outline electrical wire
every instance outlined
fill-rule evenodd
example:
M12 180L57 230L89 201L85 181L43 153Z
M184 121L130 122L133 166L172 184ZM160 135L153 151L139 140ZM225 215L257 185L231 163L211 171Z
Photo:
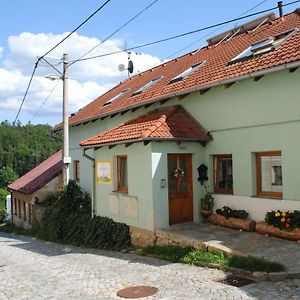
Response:
M14 122L12 123L15 124L18 118L24 103L30 87L35 73L38 66L39 62L43 59L48 63L44 58L47 55L51 52L61 44L74 33L86 23L96 14L105 6L112 0L108 0L104 3L97 9L88 17L81 23L71 32L59 42L55 45L43 55L39 57L38 58L34 66L34 68L31 76L27 86L26 90L19 108ZM49 65L50 65L53 67L50 63Z
M40 57L39 58L40 61L42 59L51 52L61 44L74 33L86 23L95 15L105 6L112 0L108 0L104 3L97 9L88 17L79 25L71 32L59 42L49 50L43 55Z
M105 42L117 33L126 26L133 21L138 17L152 6L157 2L160 0L156 0L152 2L138 13L126 22L112 33L92 48L77 59L72 62L69 66L70 66L80 60L87 55L97 48L99 46Z
M38 64L39 61L37 60L35 64L29 81L24 95L19 108L15 119L13 123L14 126L16 122L17 121L22 108L27 95L33 79L35 73L37 68Z
M222 26L208 33L200 38L196 40L184 47L178 50L167 57L166 56L166 60L167 60L181 52L187 49L195 44L200 42L202 41L209 36L221 29L225 27L225 25ZM270 0L263 0L254 6L250 8L246 11L239 15L238 17L241 17L250 12L261 5Z
M32 116L29 122L31 122L40 111L42 108L46 103L49 99L53 93L54 91L57 87L60 82L61 81L57 81L53 88L51 90L47 97L46 97L42 103Z
M198 29L180 34L162 39L131 47L126 49L127 51L129 50L133 50L165 42L179 38L193 34L224 25L241 20L247 18L271 11L278 8L278 6L271 8L254 13L246 15L246 16L239 17L222 22L211 25ZM78 60L75 62L85 61L89 60L108 56L117 54L122 53L125 51L123 50L117 50L119 51L110 52L99 55L89 57ZM283 7L286 6L294 4L300 2L300 0L297 0L283 5Z

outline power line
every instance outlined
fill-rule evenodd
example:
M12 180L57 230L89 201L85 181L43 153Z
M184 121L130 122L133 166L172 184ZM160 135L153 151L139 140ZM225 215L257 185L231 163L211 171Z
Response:
M99 43L84 54L77 59L73 61L70 65L74 64L75 63L80 60L95 49L99 46L105 42L117 33L126 26L133 21L138 17L152 6L157 2L160 0L156 0L152 2L137 14L134 16L121 26Z
M20 106L14 122L12 123L15 124L18 118L24 103L30 87L35 73L39 63L43 58L45 62L46 62L53 67L53 65L52 65L45 60L44 57L47 55L61 44L74 33L86 23L96 14L106 5L112 0L108 0L104 3L97 9L88 17L81 23L71 32L59 42L49 50L43 55L38 58L36 62L31 76L24 95Z
M225 27L225 25L222 26L212 31L203 36L199 39L196 40L184 47L180 49L175 52L174 52L165 59L168 59L176 55L186 49L203 40L214 33L221 29ZM250 8L249 9L238 16L239 17L243 16L261 5L270 0L263 0L254 6Z
M31 122L40 111L42 108L46 103L49 99L54 91L57 87L60 82L61 81L57 81L53 88L51 90L47 97L46 97L42 103L32 116L29 122Z
M13 123L14 124L15 124L19 116L20 112L22 108L27 95L33 79L35 73L38 65L38 59L35 64L29 81L24 95L21 103L19 108L15 119Z
M88 17L79 25L71 32L59 42L49 50L43 55L39 58L39 60L43 58L56 48L68 38L74 33L81 27L86 23L96 14L105 6L112 0L108 0L97 9Z
M160 43L165 42L179 38L193 34L210 29L214 28L231 23L237 21L247 18L271 11L278 8L277 6L271 8L254 13L246 15L246 16L239 17L222 22L218 23L198 29L180 34L162 39L132 47L131 47L126 50L133 50L153 45ZM122 53L125 51L123 50L119 50L117 51L111 52L85 58L76 61L76 62L89 60L108 56L117 54ZM294 4L300 2L300 0L298 0L286 4L282 6L286 6Z

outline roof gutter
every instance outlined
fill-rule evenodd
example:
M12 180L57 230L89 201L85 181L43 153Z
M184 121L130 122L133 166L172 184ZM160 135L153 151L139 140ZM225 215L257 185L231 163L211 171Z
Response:
M147 102L144 102L137 105L134 105L105 114L91 117L78 122L72 123L69 125L72 126L78 125L80 124L98 119L109 116L113 114L117 114L124 111L143 106L148 104L153 103L171 98L181 96L195 92L209 89L223 85L228 84L247 79L257 77L284 70L289 69L300 67L300 60L298 61L284 64L259 71L245 74L241 76L228 79L215 82L211 84L195 87L177 92L159 97ZM53 130L53 132L60 130L60 128Z
M87 154L86 155L86 150L87 152L88 148L84 148L82 152L82 156L86 158L91 161L93 165L92 164L93 178L92 187L91 204L91 217L94 218L95 212L95 208L94 210L95 204L95 191L96 193L95 186L95 179L96 181L95 174L95 159Z

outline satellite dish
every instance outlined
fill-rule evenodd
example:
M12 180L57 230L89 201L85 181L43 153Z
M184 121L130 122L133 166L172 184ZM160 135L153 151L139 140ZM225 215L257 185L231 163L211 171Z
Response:
M121 72L125 70L125 65L124 64L120 64L118 67L118 70Z
M128 72L132 74L134 69L133 64L133 63L130 59L128 62Z

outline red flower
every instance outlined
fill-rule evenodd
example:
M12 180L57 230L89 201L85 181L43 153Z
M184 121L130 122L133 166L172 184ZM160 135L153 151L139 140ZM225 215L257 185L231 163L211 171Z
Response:
M291 227L290 226L290 224L286 223L285 226L287 228Z

